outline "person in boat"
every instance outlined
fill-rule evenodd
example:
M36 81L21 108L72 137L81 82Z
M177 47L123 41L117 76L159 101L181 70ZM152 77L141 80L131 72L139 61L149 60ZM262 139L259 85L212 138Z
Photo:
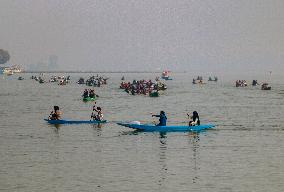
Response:
M102 121L103 119L103 115L101 107L96 107L94 104L93 109L93 111L91 115L91 118L96 121ZM97 113L94 113L95 112Z
M54 111L51 111L49 118L51 120L60 120L61 119L61 115L62 113L60 111L58 106L54 106Z
M258 84L257 80L253 80L252 82L252 86L257 86Z
M89 93L87 89L85 89L83 95L84 98L87 98L89 95Z
M216 75L214 78L214 82L215 80L217 83L218 79Z
M189 114L186 115L191 119L193 120L189 121L189 126L191 126L200 125L200 121L199 116L197 112L198 111L193 111L193 116L192 114L191 118Z
M95 94L94 90L90 90L89 95L90 98L95 98Z
M166 115L164 111L160 111L160 115L152 115L152 117L159 117L159 124L155 125L158 126L166 126L166 123L167 119Z
M261 87L262 90L271 90L271 87L268 86L268 83L263 83Z

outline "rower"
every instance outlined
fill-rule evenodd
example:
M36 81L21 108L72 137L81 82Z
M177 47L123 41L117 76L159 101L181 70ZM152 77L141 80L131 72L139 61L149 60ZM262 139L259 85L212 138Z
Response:
M94 90L90 90L89 97L91 98L95 98L95 94Z
M62 113L60 111L58 106L54 106L54 111L51 111L49 118L49 120L60 120L61 119L61 115Z
M164 111L160 111L160 115L152 115L152 117L159 117L159 124L155 125L158 126L166 126L166 123L167 119L166 115Z
M89 90L85 89L83 95L84 98L87 98L89 95L88 91Z
M189 121L189 126L201 125L200 124L200 122L198 113L195 111L193 111L193 116L192 114L191 118L189 114L187 114L188 118L192 119L193 120Z
M96 107L94 104L93 109L93 111L91 115L91 118L96 121L102 121L103 119L103 115L101 107ZM97 113L96 115L94 112L94 111Z

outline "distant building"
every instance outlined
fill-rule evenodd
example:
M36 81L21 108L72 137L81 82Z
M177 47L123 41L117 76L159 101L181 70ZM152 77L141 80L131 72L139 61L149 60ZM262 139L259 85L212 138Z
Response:
M48 69L48 64L43 62L39 62L35 64L31 64L29 67L30 70L33 71L47 71Z
M49 70L54 70L58 69L58 63L57 65L58 57L56 55L52 55L50 56L49 57L49 61L48 66Z
M39 62L35 64L31 64L28 66L28 70L31 71L55 71L59 69L59 67L57 63L58 59L59 58L55 55L50 55L52 56L49 56L48 60L44 62Z

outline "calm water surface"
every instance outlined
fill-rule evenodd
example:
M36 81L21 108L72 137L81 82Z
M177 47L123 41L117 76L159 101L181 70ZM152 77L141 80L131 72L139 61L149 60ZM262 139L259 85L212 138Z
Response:
M136 132L130 129L119 126L113 123L105 124L101 128L91 125L66 125L57 127L46 124L42 119L48 116L54 105L59 105L64 113L63 117L67 119L89 119L92 103L82 103L80 96L85 86L75 84L80 76L87 78L88 74L71 74L72 82L64 87L53 83L40 84L28 78L33 74L22 74L26 79L18 82L17 75L7 77L0 75L0 191L25 191L29 192L48 191L164 191L214 191L218 192L239 191L249 192L254 191L272 192L284 191L284 86L280 78L272 80L272 91L262 91L259 87L235 88L233 78L220 78L219 83L209 83L205 85L191 85L192 74L173 74L174 81L167 81L168 89L160 98L152 98L144 96L134 96L128 95L118 88L122 74L104 74L110 78L107 86L96 88L97 92L100 96L98 103L104 110L105 118L110 121L120 121L139 120L143 122L153 122L149 112L157 113L161 110L166 110L168 118L168 124L185 124L187 120L185 114L194 110L199 112L202 123L215 123L216 128L199 134L187 133L150 133ZM147 78L154 79L157 74L124 74L127 80Z

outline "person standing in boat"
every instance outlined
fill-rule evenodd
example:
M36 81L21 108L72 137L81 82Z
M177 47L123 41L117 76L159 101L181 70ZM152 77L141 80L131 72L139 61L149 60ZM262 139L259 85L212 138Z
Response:
M193 116L192 114L191 118L189 114L187 114L188 118L192 119L193 120L189 121L189 126L191 126L200 125L200 121L199 116L197 112L198 111L193 111Z
M160 115L152 115L152 117L159 117L159 124L155 125L158 126L166 126L166 123L167 119L166 115L164 111L160 111Z
M62 113L60 111L58 106L54 106L54 111L51 112L49 118L51 120L60 120L61 119L61 115Z

